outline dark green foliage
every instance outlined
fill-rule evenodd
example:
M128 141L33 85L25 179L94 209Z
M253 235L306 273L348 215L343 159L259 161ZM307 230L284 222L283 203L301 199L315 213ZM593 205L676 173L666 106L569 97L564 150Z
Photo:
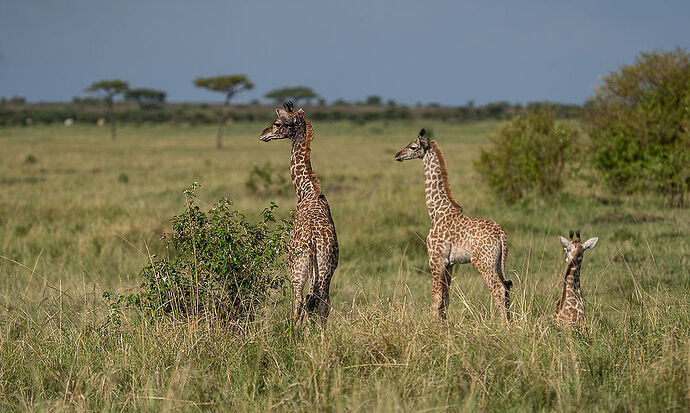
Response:
M128 183L129 181L129 176L125 173L120 173L118 177L118 181L122 183Z
M272 100L277 104L290 100L292 100L297 103L304 102L308 104L314 99L318 98L318 96L311 88L304 86L297 86L295 87L286 87L272 90L265 94L265 97Z
M161 104L165 103L166 96L166 92L154 89L144 88L135 88L137 89L132 89L126 92L125 96L125 100L130 101L137 102L142 109L149 109L160 108Z
M264 166L254 166L251 171L245 183L246 188L257 195L266 196L286 196L290 190L291 185L285 175L276 171L271 164L267 162Z
M37 158L32 154L28 154L24 161L25 164L33 164L37 163Z
M118 302L124 301L153 317L159 317L167 314L175 316L198 317L205 314L231 320L254 315L272 294L284 286L286 279L282 271L290 224L274 217L273 210L278 207L273 202L262 213L262 221L258 224L249 223L244 216L232 208L232 203L226 199L220 200L204 213L195 202L196 183L185 192L187 202L184 212L171 218L173 232L163 235L168 251L168 257L151 257L149 263L141 271L142 282L140 291L125 297L120 295Z
M649 53L641 53L635 64L622 66L619 70L605 77L587 106L585 120L592 144L592 164L600 173L609 188L619 192L653 191L665 195L674 205L682 205L690 184L690 55L682 48L669 52L656 51Z
M382 105L382 101L383 102L381 97L377 95L369 95L368 97L367 95L366 101L365 101L367 105L371 105L376 106Z
M573 128L555 121L553 113L545 109L535 112L528 111L517 116L490 137L492 144L489 149L482 149L479 159L474 162L474 167L487 181L497 194L509 202L513 202L523 197L531 190L536 190L543 195L557 192L562 186L565 167L566 155L571 149L571 142L578 132Z
M195 86L212 91L224 93L226 96L226 105L234 95L239 92L245 90L251 90L255 85L248 79L246 75L238 74L233 75L219 76L204 78L197 78L194 82Z
M107 80L97 81L93 83L87 88L85 90L88 92L99 92L104 94L104 99L108 105L111 105L114 97L125 93L129 90L129 86L128 82L116 79L112 80Z

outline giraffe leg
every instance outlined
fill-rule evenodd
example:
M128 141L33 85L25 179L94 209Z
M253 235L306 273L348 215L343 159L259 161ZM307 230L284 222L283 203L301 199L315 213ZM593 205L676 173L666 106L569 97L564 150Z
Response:
M306 284L307 279L312 272L312 254L305 251L296 257L291 268L291 280L293 287L293 302L294 306L293 319L295 326L299 325L301 318L303 309L305 305L303 294L304 285Z
M432 309L436 315L442 319L446 318L445 310L449 301L449 289L451 277L448 264L441 257L430 257L429 263L432 276Z
M327 243L324 248L318 251L316 257L318 272L317 277L318 281L315 291L318 297L318 302L317 300L319 318L323 324L326 322L330 311L330 297L329 292L331 279L338 263L338 248L337 244Z
M475 267L482 275L496 305L504 318L508 321L510 321L510 317L508 309L509 305L508 291L504 283L498 273L495 263L489 262L478 257L473 256L471 259Z

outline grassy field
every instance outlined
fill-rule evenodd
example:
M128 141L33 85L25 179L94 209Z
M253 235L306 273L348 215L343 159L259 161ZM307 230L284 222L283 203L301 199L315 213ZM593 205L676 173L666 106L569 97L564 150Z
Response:
M327 327L296 337L289 335L289 297L277 298L262 318L235 330L208 321L149 324L130 313L119 326L106 324L108 309L102 291L127 292L138 285L138 273L151 254L163 251L159 236L169 229L168 218L183 210L183 190L195 181L200 182L199 199L205 205L227 196L251 218L273 199L285 218L294 207L294 194L253 193L245 185L253 167L269 164L275 175L288 177L289 145L285 142L262 143L257 140L264 123L236 123L226 129L225 149L215 150L214 127L161 126L121 127L117 141L110 140L107 128L47 126L0 129L0 410L96 410L119 411L227 410L426 411L464 410L617 411L687 411L690 407L689 209L668 208L654 196L619 197L574 177L563 194L548 198L533 196L513 206L494 199L471 166L497 122L462 124L402 121L393 123L316 123L312 162L331 205L342 253L331 288L333 308ZM503 325L479 274L469 264L455 269L447 322L439 322L429 315L430 282L424 240L430 223L425 209L422 162L395 163L392 156L412 139L422 126L432 130L447 159L451 188L467 214L497 220L509 236L508 272L513 282L515 323ZM579 227L583 237L600 236L599 244L584 256L581 282L588 307L589 326L581 331L563 331L551 321L564 262L557 235Z

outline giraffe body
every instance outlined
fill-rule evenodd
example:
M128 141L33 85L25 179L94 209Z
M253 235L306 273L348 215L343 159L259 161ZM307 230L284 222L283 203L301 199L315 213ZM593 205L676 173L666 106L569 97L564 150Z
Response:
M291 103L284 106L286 110L276 109L277 119L263 131L260 139L266 142L278 139L291 139L291 161L290 170L297 197L296 213L292 231L288 245L289 253L288 268L294 296L294 322L299 322L303 309L310 315L317 314L324 323L327 319L330 308L329 288L332 276L338 264L339 252L336 231L327 199L321 192L321 186L311 167L310 158L310 144L313 137L313 131L302 110L294 111ZM306 281L310 280L309 292L305 300L303 292Z
M573 325L586 322L585 309L585 305L580 284L580 269L584 253L584 251L594 247L598 241L598 237L592 238L583 243L580 240L580 234L577 230L577 238L573 239L573 233L571 230L569 239L559 236L560 241L566 255L565 257L566 265L563 275L561 294L557 302L556 307L555 319L559 323L565 325Z
M423 129L417 138L395 155L397 161L419 158L423 160L425 175L425 195L427 208L431 222L431 227L427 237L427 246L432 277L432 308L440 317L445 317L445 310L448 304L452 265L471 262L482 275L495 303L505 318L509 321L509 292L512 282L505 278L505 264L507 256L507 237L505 231L495 221L467 216L452 196L448 183L446 166L441 150L435 142L425 138Z

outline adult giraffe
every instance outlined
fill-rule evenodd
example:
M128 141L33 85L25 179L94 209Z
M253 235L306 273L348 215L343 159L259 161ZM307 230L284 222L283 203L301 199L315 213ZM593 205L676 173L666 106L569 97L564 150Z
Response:
M423 160L425 175L425 187L426 203L431 222L431 228L427 237L429 264L432 276L432 308L441 318L445 318L445 310L448 304L451 279L451 269L453 265L471 262L482 275L495 303L506 320L510 321L509 306L509 292L512 282L505 278L505 264L507 256L507 237L505 232L495 221L471 217L464 214L462 209L453 197L448 182L446 164L440 149L435 141L425 138L425 130L422 128L417 138L396 154L394 159L401 161L418 158Z
M288 266L294 294L294 318L296 325L300 320L303 306L309 315L317 311L322 322L326 322L330 307L329 288L332 276L338 264L339 251L336 233L328 202L321 191L320 183L312 169L310 161L310 144L313 138L313 130L302 109L295 111L292 102L286 102L283 109L276 109L277 119L263 131L259 139L266 142L279 139L288 139L292 142L290 171L297 198L296 214L289 242L289 259ZM302 292L307 279L311 280L309 292L305 303Z

